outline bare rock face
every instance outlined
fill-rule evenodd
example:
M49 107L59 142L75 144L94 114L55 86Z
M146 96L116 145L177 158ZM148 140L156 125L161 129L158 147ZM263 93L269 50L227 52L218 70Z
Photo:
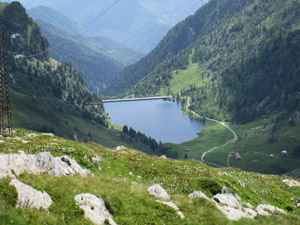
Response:
M60 176L73 175L78 173L82 176L86 176L90 173L87 169L82 169L75 160L71 159L67 156L57 157L52 156L50 152L42 152L36 155L24 154L10 154L0 155L0 177L8 177L12 170L18 175L25 172L29 173L34 174L48 173L49 175Z
M52 200L50 196L45 192L38 191L31 187L21 182L16 179L13 179L10 183L10 185L14 186L17 190L18 194L18 200L16 204L17 209L18 208L35 208L39 209L42 208L46 210L51 206L52 202Z
M287 179L283 180L282 180L285 184L291 187L300 187L300 182L294 180L290 180Z
M200 191L194 191L193 193L189 195L190 200L191 199L196 198L203 198L209 201L210 201L212 200L208 198L205 194Z
M158 184L156 184L152 186L147 189L149 193L150 194L155 196L156 197L163 198L161 199L169 200L170 198L169 194L167 193L165 189L164 189Z
M90 220L94 223L98 225L100 225L104 224L105 220L108 220L110 225L116 225L111 215L107 209L106 209L104 201L94 195L90 194L81 194L74 197L74 198L81 209L83 209L85 213L85 217Z
M225 214L228 219L233 220L239 220L242 218L248 218L253 219L257 216L257 212L254 210L250 208L244 208L242 205L241 200L239 196L227 193L225 194L218 194L213 197L213 199L216 204L217 208Z
M156 202L167 205L168 206L174 209L178 215L179 215L181 219L184 219L185 217L181 211L179 209L175 203L171 202L166 202L158 200L156 200Z
M259 215L268 216L273 214L271 213L275 213L275 212L279 213L286 214L286 212L284 210L274 206L267 204L261 204L256 207L257 214L258 213Z

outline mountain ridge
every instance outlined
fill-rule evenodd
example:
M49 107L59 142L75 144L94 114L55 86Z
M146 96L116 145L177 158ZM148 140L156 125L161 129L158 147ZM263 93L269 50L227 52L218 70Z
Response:
M140 96L147 95L164 94L172 92L176 95L186 95L191 97L192 101L191 108L204 116L244 123L255 119L267 113L275 113L282 110L289 111L299 110L299 99L296 86L300 82L297 78L297 59L296 54L298 33L297 29L299 25L296 18L299 7L299 1L289 1L285 4L281 0L269 2L263 1L237 1L233 2L227 1L216 1L212 0L197 11L195 15L188 18L170 30L164 40L147 56L135 64L124 69L118 76L109 88L108 94L117 94L129 88L133 89L124 93L127 95ZM175 87L173 83L185 75L189 74L192 79L184 81L181 86ZM281 93L282 97L272 87L286 91L291 84L290 94ZM275 71L284 71L289 74L291 81ZM278 74L274 78L269 74ZM289 46L288 42L293 43L293 47ZM192 34L196 37L188 37ZM276 56L272 53L276 50ZM259 87L256 92L255 86ZM264 82L259 82L260 78ZM288 94L289 99L285 99Z

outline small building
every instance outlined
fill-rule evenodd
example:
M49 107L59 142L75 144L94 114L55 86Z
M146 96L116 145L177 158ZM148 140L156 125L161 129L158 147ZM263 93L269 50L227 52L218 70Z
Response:
M274 156L274 154L270 154L270 157L273 158Z
M277 154L281 157L287 157L288 155L287 151L286 150L282 150L280 154Z
M238 152L234 152L234 156L236 160L241 160L242 158Z

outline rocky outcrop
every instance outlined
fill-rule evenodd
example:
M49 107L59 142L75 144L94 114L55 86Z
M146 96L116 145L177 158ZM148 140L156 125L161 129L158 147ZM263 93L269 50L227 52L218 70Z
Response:
M248 208L244 208L241 202L241 200L239 196L227 193L225 194L218 194L213 197L214 202L215 201L217 208L225 214L228 219L233 220L239 220L242 218L247 218L254 219L254 217L257 216L257 212L252 209Z
M99 165L99 161L100 163L102 159L98 156L92 158L92 162L96 168L97 167L100 171L101 169L101 167Z
M51 206L52 202L52 200L50 196L45 192L38 191L31 187L21 182L16 179L13 179L10 183L10 185L14 186L16 188L18 195L18 199L16 205L17 208L35 208L39 209L42 208L46 210Z
M111 215L107 209L103 200L91 194L81 194L74 197L74 200L75 198L77 204L80 208L84 210L84 216L88 219L92 221L93 223L101 225L105 223L108 219L110 225L116 225Z
M52 153L46 152L42 152L36 155L24 154L10 154L0 155L0 177L7 177L11 176L11 172L12 170L18 175L25 172L33 174L37 174L48 173L49 175L60 176L73 175L77 173L83 176L87 176L90 172L87 170L80 167L76 161L66 156L59 157L55 157L50 154Z
M181 219L184 219L185 217L181 211L179 209L175 203L171 202L166 202L158 200L156 200L156 202L166 205L174 209Z
M274 206L267 204L261 204L256 207L256 210L259 215L266 216L272 215L273 213L277 213L286 214L286 212L284 210Z
M285 184L291 187L300 187L300 182L294 180L290 180L287 179L283 180L282 180Z
M196 198L203 198L209 201L210 201L212 200L208 198L205 194L200 191L194 191L193 193L189 195L190 200L191 199Z
M164 189L158 184L156 184L152 186L147 189L149 193L150 194L155 196L156 197L163 198L161 199L169 200L170 198L169 194L167 193L165 189Z
M194 198L203 198L215 204L218 209L225 214L228 219L236 221L245 218L253 219L258 215L268 216L274 213L281 213L285 214L285 211L272 205L262 204L256 207L256 209L249 203L244 203L238 195L234 195L230 193L226 193L224 190L224 193L215 195L212 199L210 199L204 194L200 191L196 191L189 195L189 198L193 199Z

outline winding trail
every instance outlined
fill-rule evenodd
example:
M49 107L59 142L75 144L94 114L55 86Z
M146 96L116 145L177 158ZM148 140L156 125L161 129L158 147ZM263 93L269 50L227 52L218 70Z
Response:
M218 123L225 127L231 131L234 137L230 140L223 144L223 147L231 143L233 143L237 141L238 139L238 137L235 131L224 122L223 122L213 119L205 117L205 119L210 121ZM217 149L219 147L217 146L216 146L211 149L203 153L201 157L201 161L205 163L220 167L224 167L219 165L218 165L214 163L209 162L204 160L205 155ZM187 103L185 108L186 110L187 111L191 113L195 116L199 118L203 118L200 116L195 112L189 109L190 105L190 99L191 98L187 97ZM228 154L227 163L227 167L229 167L229 156Z

